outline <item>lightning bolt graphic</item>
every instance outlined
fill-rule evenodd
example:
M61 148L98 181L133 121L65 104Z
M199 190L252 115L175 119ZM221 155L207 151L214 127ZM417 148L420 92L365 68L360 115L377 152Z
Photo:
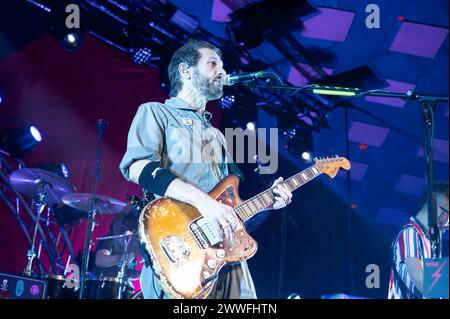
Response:
M440 278L443 275L440 272L443 267L445 266L446 262L445 262L433 273L432 278L436 278L435 279L431 285L428 291L429 293L433 287Z

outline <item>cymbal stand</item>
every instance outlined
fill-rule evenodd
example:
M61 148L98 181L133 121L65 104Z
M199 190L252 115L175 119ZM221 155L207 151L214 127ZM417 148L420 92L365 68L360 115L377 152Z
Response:
M124 253L122 256L121 265L120 269L118 273L119 284L119 288L117 297L118 299L122 299L122 295L125 288L125 283L127 280L127 276L125 275L125 271L128 265L128 246L132 238L133 234L132 232L131 234L127 234L124 239L125 243L124 248Z
M35 245L37 232L40 219L43 211L45 207L45 202L47 194L46 189L50 186L46 183L43 183L43 192L37 194L38 200L36 201L34 206L36 211L36 218L33 235L31 243L30 248L27 253L27 265L24 271L24 275L28 276L32 276L32 269L33 261L36 256ZM40 246L38 250L40 252Z

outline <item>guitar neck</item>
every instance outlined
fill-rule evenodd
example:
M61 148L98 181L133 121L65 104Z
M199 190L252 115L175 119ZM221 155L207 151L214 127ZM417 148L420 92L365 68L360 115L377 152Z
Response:
M241 220L245 221L249 219L258 213L274 204L275 200L273 190L276 187L272 187L267 190L262 192L255 196L239 204L234 207L235 211L241 219ZM323 173L314 165L306 169L287 179L280 183L290 190L291 192L302 186L315 178Z

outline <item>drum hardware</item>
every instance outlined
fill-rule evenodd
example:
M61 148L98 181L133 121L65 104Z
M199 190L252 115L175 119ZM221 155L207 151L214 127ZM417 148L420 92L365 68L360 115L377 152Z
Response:
M129 253L128 250L131 240L138 234L135 232L129 230L119 235L115 235L99 237L98 236L97 240L124 239L124 252L121 257L120 266L117 277L117 281L119 286L116 295L117 299L123 299L123 292L127 289L126 285L131 277L136 276L134 271L135 261L135 257L134 253ZM129 259L133 259L132 263ZM130 270L132 271L130 274Z
M70 184L68 180L56 174L41 169L33 168L23 168L13 172L10 176L9 179L14 188L19 192L30 197L32 197L45 192L46 196L46 204L52 205L61 203L61 199L64 195L73 193L76 191L74 186Z
M120 269L118 273L119 285L119 289L117 297L117 299L122 299L123 289L124 291L125 287L124 283L127 279L125 275L126 266L127 266L129 262L128 257L129 255L128 250L128 246L133 238L134 234L132 231L128 231L124 234L120 236L125 236L125 240L124 253L122 256L121 264L120 265Z
M38 194L40 200L35 203L35 204L37 216L36 219L31 243L30 248L27 253L27 263L26 267L24 271L24 275L31 276L32 271L32 267L33 261L36 256L35 245L36 238L38 226L41 215L42 212L45 207L44 203L46 195L45 191L42 193ZM40 253L41 248L41 244L40 244L38 249L38 253Z
M127 193L125 195L127 199L134 208L140 211L149 203L155 199L155 195L151 193L144 190L142 190L143 194L143 198L139 198L138 196L134 195L132 196Z
M131 231L126 231L125 233L120 235L106 236L102 237L98 237L97 240L103 240L112 239L121 238L129 236L136 236L137 234L135 232Z
M131 296L131 299L144 299L142 290L140 290L138 291Z
M77 299L77 289L68 287L66 283L67 278L62 275L50 275L45 275L44 279L47 283L47 299Z
M95 217L97 213L101 214L107 212L108 208L112 210L111 206L114 208L118 205L107 205L104 198L97 195L97 188L100 177L101 155L101 146L104 133L109 124L106 120L100 119L96 121L97 133L97 144L95 168L95 175L93 180L92 191L90 196L81 195L70 200L66 199L66 204L69 203L81 207L88 210L88 220L85 238L84 257L83 255L82 269L80 275L80 282L79 299L83 299L86 280L88 274L87 270L89 261L89 257L92 244L91 238L95 225ZM85 205L80 206L78 204L83 202Z
M114 199L110 197L99 195L95 195L88 193L72 193L74 194L69 194L62 197L62 202L67 205L80 211L89 213L92 209L103 214L113 214L120 213L127 204L119 200Z
M133 292L134 288L131 282L127 280L124 281L119 279L118 277L98 276L94 276L87 279L86 284L85 299L119 299L116 297L120 296L122 300L123 299L129 299L133 296Z
M45 222L47 229L51 223L49 212L46 217L41 216L46 205L53 205L61 202L61 197L67 194L74 192L75 188L64 178L54 173L36 168L22 168L13 172L9 177L9 181L16 191L33 198L32 209L36 214L33 234L29 250L27 252L27 264L23 274L28 276L32 276L33 261L40 253L42 243L41 239L36 253L36 239L38 227L41 220Z
M91 235L96 225L95 218L98 212L100 215L107 214L116 214L121 212L127 205L126 203L106 196L87 193L72 193L74 194L69 194L62 197L62 202L66 205L79 211L86 212L88 215L88 223L85 241L85 251L90 251L92 244L91 239ZM83 298L84 283L87 277L87 266L89 262L89 254L84 254L82 263L83 269L80 275L85 278L80 280L81 285L80 292L80 299ZM124 234L122 237L132 235L130 234Z

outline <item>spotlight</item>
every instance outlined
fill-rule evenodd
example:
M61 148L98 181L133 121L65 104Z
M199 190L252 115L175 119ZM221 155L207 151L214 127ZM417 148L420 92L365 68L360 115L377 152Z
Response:
M64 177L68 178L70 175L69 169L68 168L66 164L62 163L60 164L61 170L61 171Z
M313 158L312 152L313 146L312 130L310 126L302 121L298 121L292 129L292 126L285 127L283 122L280 123L281 133L282 140L284 144L284 148L286 149L295 156L301 158L304 162L308 163L312 162Z
M246 128L250 131L255 131L256 126L255 122L249 122L246 124Z
M218 104L221 109L228 110L232 108L235 102L235 96L233 95L228 95L223 97L219 100Z
M258 118L258 105L257 107L258 98L254 94L243 88L237 89L230 89L230 93L222 98L217 105L224 110L221 114L221 122L224 127L231 127L235 128L239 127L246 131L248 122L251 122L255 123Z
M41 142L42 141L42 137L40 133L36 127L35 126L31 126L30 129L29 128L31 134L37 142Z
M88 15L82 10L82 6L78 3L79 1L75 0L69 1L65 0L63 1L54 1L52 5L51 12L51 31L54 36L58 42L60 46L69 51L76 51L82 47L86 26L85 17ZM66 11L66 7L72 3L77 5L81 10L79 16L79 27L72 26L67 24L68 13Z
M68 32L62 29L64 28L60 28L56 27L52 29L54 35L60 45L61 46L65 49L69 51L76 51L80 49L83 43L84 33L84 31L80 30L73 32L65 33Z
M313 159L313 154L309 151L304 151L303 153L302 151L301 157L303 161L307 163L311 163Z
M0 148L5 152L14 157L21 157L27 153L34 151L38 143L42 141L42 137L40 133L35 126L26 126L21 128L9 128L5 129L0 132Z
M38 168L44 170L54 173L62 177L67 178L70 176L69 170L66 164L64 163L38 163L33 165L34 168Z
M148 48L145 47L134 50L133 49L129 52L131 53L133 62L137 64L149 64L150 61L154 60L153 56L152 58L152 51Z
M70 33L65 36L65 39L68 44L73 46L76 45L77 39L77 35L73 33Z

